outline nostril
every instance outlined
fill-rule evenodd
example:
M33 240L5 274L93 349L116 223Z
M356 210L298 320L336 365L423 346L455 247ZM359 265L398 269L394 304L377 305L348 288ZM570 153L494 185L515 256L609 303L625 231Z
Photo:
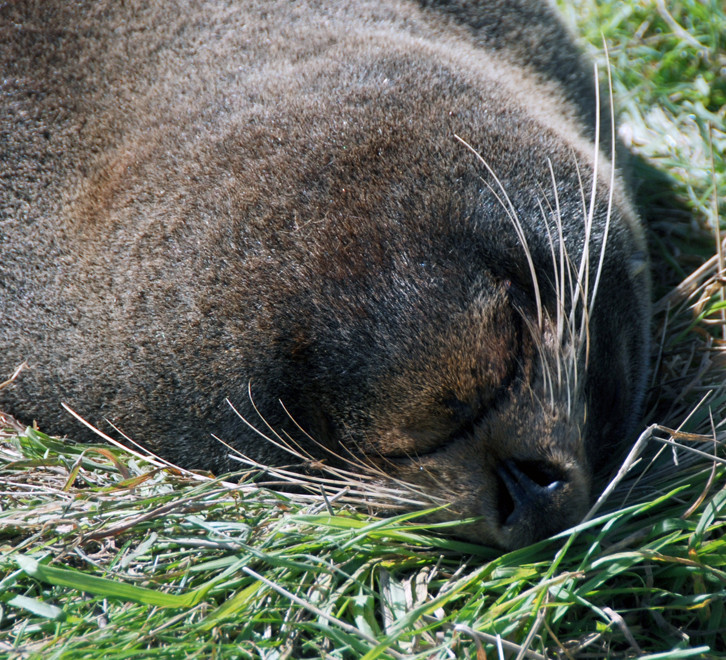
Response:
M558 484L564 485L566 478L562 472L550 464L543 461L518 461L508 460L507 462L516 470L522 473L530 480L541 487L550 488Z
M524 515L539 511L545 512L554 495L566 486L567 481L560 471L547 463L534 461L515 461L508 458L497 467L497 473L499 485L498 492L498 506L501 525L515 525Z
M497 469L497 507L500 524L505 525L507 520L510 518L515 511L516 505L508 485Z

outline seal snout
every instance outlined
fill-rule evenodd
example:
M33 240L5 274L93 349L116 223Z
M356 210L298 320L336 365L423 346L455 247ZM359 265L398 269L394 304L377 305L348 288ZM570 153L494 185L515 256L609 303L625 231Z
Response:
M496 467L498 482L497 502L500 526L513 540L517 539L515 545L523 545L537 540L566 527L573 509L572 500L574 488L565 474L556 467L544 461L520 461L506 458Z

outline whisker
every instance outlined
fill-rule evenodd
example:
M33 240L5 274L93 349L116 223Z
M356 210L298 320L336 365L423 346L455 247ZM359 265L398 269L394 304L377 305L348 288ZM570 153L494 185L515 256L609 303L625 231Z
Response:
M351 458L347 458L319 441L307 432L295 419L285 406L283 402L279 399L279 403L291 421L308 440L331 456L353 468L361 468L368 472L372 472L380 476L385 476L385 473L372 463L366 463L361 456L354 454L346 446L342 447L350 454ZM298 446L299 445L289 434L285 433L288 440Z
M582 306L586 309L589 296L590 243L596 206L597 188L600 160L600 141L601 123L600 100L599 77L597 64L594 64L595 90L595 130L592 179L589 204L585 224L585 236L579 272L579 279L582 286ZM584 325L581 324L580 336L581 340L584 335Z
M270 431L272 435L275 439L264 433L251 423L242 415L228 398L225 401L239 418L248 428L273 445L294 456L299 459L303 459L307 463L315 460L311 455L298 452L285 441L265 419L252 400L251 391L248 386L248 393L252 406L259 417Z
M456 134L453 136L463 145L474 154L477 159L481 162L495 181L508 205L502 205L513 225L524 250L528 264L534 288L538 322L540 329L543 323L543 313L540 289L536 271L527 240L522 226L514 206L501 181L487 162L469 143Z
M556 340L557 346L562 346L563 322L563 314L564 300L563 293L560 288L559 270L557 258L551 231L547 220L547 216L540 200L538 198L538 205L542 214L545 228L547 235L553 266L554 280L556 295L556 313L557 317L556 326ZM557 383L561 385L562 377L562 362L559 358L559 352L556 360L557 372Z
M615 171L616 149L612 79L612 75L607 44L604 43L604 49L608 82L609 104L610 109L611 155L608 199L606 216L599 260L596 275L589 307L591 315L594 306L605 256L611 220L615 182ZM599 104L598 106L598 116L599 114Z
M560 251L559 260L559 279L562 288L557 290L558 307L557 328L558 341L562 342L562 335L564 331L564 318L560 315L564 313L565 297L565 261L564 257L566 249L564 239L561 210L556 178L550 157L547 162L550 173L555 201L555 221L558 232L558 238Z

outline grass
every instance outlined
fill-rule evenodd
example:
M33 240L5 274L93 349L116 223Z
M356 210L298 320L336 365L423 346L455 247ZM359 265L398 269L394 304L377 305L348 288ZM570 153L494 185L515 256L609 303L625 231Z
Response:
M15 658L209 658L401 658L726 658L726 492L719 443L724 436L721 411L725 409L723 287L718 206L726 199L725 69L726 17L721 3L691 0L674 3L584 0L561 3L604 72L603 37L607 41L622 137L640 158L634 165L650 226L657 295L655 335L659 338L647 421L662 424L645 431L628 473L592 519L572 531L500 557L491 550L445 538L410 514L379 520L351 507L351 493L330 489L326 495L279 494L261 487L268 474L248 470L238 484L187 473L110 445L75 445L1 418L0 445L0 656Z
M32 429L8 429L0 458L5 482L0 592L5 636L0 650L12 655L35 657L342 657L476 657L479 645L496 648L499 634L503 649L528 647L526 658L590 649L593 656L668 649L672 658L700 656L706 648L723 647L726 548L720 539L724 520L719 517L726 493L713 487L694 515L683 515L705 490L711 473L694 465L660 492L604 514L571 533L498 557L491 550L436 536L406 515L378 521L342 507L329 512L327 503L261 490L249 481L237 486L153 466L119 449L68 445Z

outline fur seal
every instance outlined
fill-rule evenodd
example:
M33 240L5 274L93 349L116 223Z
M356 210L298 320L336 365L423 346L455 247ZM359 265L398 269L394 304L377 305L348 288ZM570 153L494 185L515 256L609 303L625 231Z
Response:
M609 112L598 96L594 77L549 3L538 0L354 0L346 3L276 0L182 2L23 0L0 5L0 151L0 368L8 376L24 361L29 367L0 392L0 408L53 432L82 436L80 426L59 406L63 401L96 425L106 419L186 468L237 469L212 433L261 463L287 464L291 457L250 430L228 405L228 398L246 419L263 419L321 460L344 455L446 508L439 516L474 518L459 534L472 540L514 549L579 521L605 458L632 433L642 407L649 356L649 276L644 234L622 177L613 167Z

